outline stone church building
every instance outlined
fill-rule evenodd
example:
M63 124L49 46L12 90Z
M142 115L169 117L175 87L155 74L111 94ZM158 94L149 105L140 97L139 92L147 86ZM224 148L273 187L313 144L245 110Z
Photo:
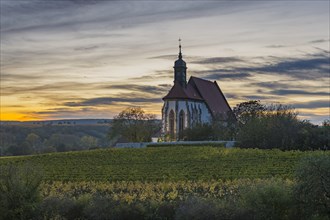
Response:
M183 129L190 128L197 124L211 122L216 115L225 115L232 111L216 80L214 82L191 76L188 82L186 81L187 71L186 62L182 59L181 44L179 46L179 53L178 60L175 61L174 68L174 85L163 99L164 103L162 110L162 122L163 126L162 131L164 134L169 136L171 140L183 140Z

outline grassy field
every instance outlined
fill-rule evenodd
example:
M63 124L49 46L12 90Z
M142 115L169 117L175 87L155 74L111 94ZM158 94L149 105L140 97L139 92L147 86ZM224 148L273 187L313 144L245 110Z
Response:
M168 181L191 180L228 180L250 178L250 179L275 177L291 179L296 166L302 158L309 155L324 154L330 154L330 152L315 151L311 152L290 151L284 152L277 150L235 149L230 149L210 147L160 147L156 148L132 149L108 149L88 151L44 154L31 156L9 157L0 158L0 165L13 163L17 165L32 164L42 169L45 181L146 181Z

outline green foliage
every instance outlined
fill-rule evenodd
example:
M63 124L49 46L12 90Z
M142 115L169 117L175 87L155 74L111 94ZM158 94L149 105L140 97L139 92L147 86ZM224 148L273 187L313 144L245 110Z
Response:
M86 135L84 136L80 139L80 140L85 149L94 148L98 146L98 139L92 136Z
M0 156L25 155L53 152L54 150L63 152L66 151L81 150L96 147L109 147L109 141L107 135L109 131L109 125L105 125L99 124L101 125L0 125ZM97 142L97 146L95 146L95 142Z
M37 134L33 133L29 133L31 134L28 134L25 140L33 149L36 152L40 152L41 143L41 139L40 138Z
M201 141L210 140L214 140L212 126L209 124L198 124L194 126L195 127L185 129L183 135L187 141Z
M128 180L132 181L141 180L147 180L151 181L160 180L199 180L222 179L255 178L267 178L272 177L293 178L294 168L301 158L309 154L314 155L320 154L320 151L309 152L291 151L283 152L279 150L238 149L236 148L230 149L201 146L197 147L190 147L160 147L154 148L150 147L141 149L109 149L75 152L55 153L40 155L0 158L0 166L12 163L23 165L30 162L44 168L44 180L83 181L91 180L98 181L109 181Z
M239 123L236 137L240 147L245 148L257 148L266 149L277 148L283 150L290 150L297 149L301 150L324 149L330 148L329 147L330 136L326 134L326 127L321 128L306 121L302 121L297 118L297 112L291 107L279 104L277 105L262 105L257 101L252 101L239 104L235 109L234 107L234 112L239 121Z
M31 219L34 215L37 209L40 199L39 185L40 185L42 179L39 171L35 167L28 165L22 167L10 165L6 166L1 166L0 179L0 219L14 220L19 219Z
M249 122L249 121L260 117L261 114L265 111L266 107L265 105L261 104L259 100L251 100L249 101L240 103L240 104L233 108L233 112L236 117L237 121L241 124L245 124Z
M111 183L107 182L54 182L43 185L43 194L46 198L44 204L41 208L46 213L51 213L51 215L40 215L47 219L53 218L57 216L72 219L76 218L97 219L246 219L301 219L294 215L297 211L295 201L291 190L294 182L277 179L268 179L264 180L256 179L252 180L248 179L241 179L230 181L180 181L132 182L124 181Z
M317 213L321 216L326 216L330 217L330 154L321 154L304 158L301 163L300 163L296 172L297 185L295 187L295 195L297 199L301 205L301 210L307 211L307 213L311 213L312 210Z
M184 134L183 135L185 139L185 140L192 141L200 141L211 140L215 141L220 140L231 140L235 137L236 127L236 120L234 117L234 115L229 112L228 114L222 115L220 114L215 116L210 124L198 124L191 128L188 128L184 130Z
M251 213L254 219L261 219L259 220L267 219L272 220L279 219L277 220L293 219L294 209L294 202L293 198L291 194L291 186L287 182L280 180L276 180L274 179L266 183L258 183L255 185L247 187L241 192L242 207L249 213Z
M218 211L217 204L216 202L212 200L195 197L189 197L180 204L176 211L175 219L181 220L198 220L203 219L214 220L218 219L217 212Z
M140 107L132 107L124 110L114 117L109 135L110 139L114 139L120 137L124 138L127 142L150 142L153 134L160 130L160 126L159 122L155 119L155 115L146 114Z
M6 172L2 172L1 186L11 187L11 191L14 199L11 206L7 205L9 200L1 198L0 211L0 219L161 219L242 219L246 220L269 219L327 219L329 207L329 168L330 156L329 152L317 151L310 152L248 149L229 149L209 147L164 147L160 148L99 150L83 152L57 153L45 155L1 158L0 165ZM23 194L27 189L26 185L37 179L30 170L18 175L10 170L8 164L15 164L14 170L23 167L27 163L38 164L45 167L49 182L44 181L41 185L35 184L34 190L28 190L37 194ZM156 175L167 175L162 181ZM65 174L64 167L68 167L70 171ZM293 173L297 166L298 168L293 179ZM1 192L1 196L10 194ZM106 178L101 176L110 173ZM61 176L58 172L69 176ZM17 208L17 204L21 204L21 208ZM275 175L277 178L268 178ZM62 169L56 170L60 165ZM289 177L293 180L285 179ZM20 176L25 178L16 178Z

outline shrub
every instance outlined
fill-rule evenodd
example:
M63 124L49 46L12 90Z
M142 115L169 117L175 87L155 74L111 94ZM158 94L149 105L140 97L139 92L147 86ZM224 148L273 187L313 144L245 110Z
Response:
M252 213L254 219L292 219L292 213L294 213L294 205L293 198L291 192L291 186L284 181L280 180L274 180L269 183L257 183L256 185L247 187L246 189L242 190L241 198L242 206L246 211Z
M154 215L153 214L152 219L170 219L174 219L175 214L177 206L175 203L165 202L164 203L156 204L157 207L156 208Z
M304 210L304 215L306 216L315 215L320 217L323 216L330 216L330 155L322 154L316 156L311 156L303 159L299 165L296 171L296 175L297 183L294 189L295 198L298 200L299 204L301 210Z
M13 165L9 165L0 167L0 219L4 219L8 220L13 219L31 219L35 214L39 204L40 200L40 192L39 187L42 179L40 171L36 167L29 165L22 167L18 167Z
M176 210L175 219L183 220L185 219L190 220L199 219L197 220L208 219L206 220L218 219L217 216L217 203L214 201L207 199L200 198L196 197L190 197L183 201Z
M115 201L110 198L98 195L95 195L92 199L90 203L86 208L84 212L84 216L88 219L95 220L103 220L105 219L110 220L115 219L113 220L135 219L133 220L145 219L146 213L146 207L139 203L134 203L128 204L124 202Z

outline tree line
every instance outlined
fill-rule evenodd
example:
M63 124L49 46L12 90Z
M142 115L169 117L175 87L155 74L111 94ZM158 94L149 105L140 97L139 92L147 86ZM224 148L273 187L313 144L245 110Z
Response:
M239 147L244 148L255 148L266 149L277 148L283 150L313 150L318 149L327 150L330 146L330 120L325 120L321 126L315 125L307 120L300 119L296 110L290 106L279 104L263 104L259 101L254 100L241 103L234 107L232 112L222 115L217 115L210 124L201 124L189 129L185 129L185 136L186 140L236 140Z
M330 120L325 120L321 126L313 124L307 120L300 119L296 110L290 106L279 104L262 104L260 101L252 100L251 101L243 102L234 107L232 111L225 114L215 115L210 123L200 123L191 128L185 129L183 133L183 140L191 141L220 140L233 140L237 141L237 146L243 148L253 148L268 149L277 148L283 150L311 150L320 149L325 150L329 149L330 143ZM124 110L114 118L110 138L117 140L121 138L128 142L148 142L155 133L160 133L161 125L159 121L155 120L155 116L147 114L140 108L129 108ZM162 141L169 141L164 133L159 140Z
M276 148L284 150L313 150L317 149L328 150L330 147L330 120L325 120L321 126L312 124L307 120L303 120L298 117L298 112L290 106L278 104L262 104L260 101L252 100L247 102L243 102L234 107L232 112L221 115L216 115L210 123L200 124L184 130L183 135L183 140L194 141L217 140L233 140L237 141L237 146L243 148L254 148L267 149ZM0 127L0 156L19 155L25 155L39 153L60 152L91 149L101 147L108 147L113 145L117 142L150 142L153 136L160 136L159 141L166 141L166 136L161 136L161 121L157 120L155 115L147 114L140 107L133 107L124 110L114 117L110 126L108 125L72 125L50 126L49 125L25 126L4 125Z
M107 147L110 143L108 138L109 126L107 125L2 125L0 128L0 156L6 156L27 155L41 153L61 152L70 151L91 149L101 147Z

